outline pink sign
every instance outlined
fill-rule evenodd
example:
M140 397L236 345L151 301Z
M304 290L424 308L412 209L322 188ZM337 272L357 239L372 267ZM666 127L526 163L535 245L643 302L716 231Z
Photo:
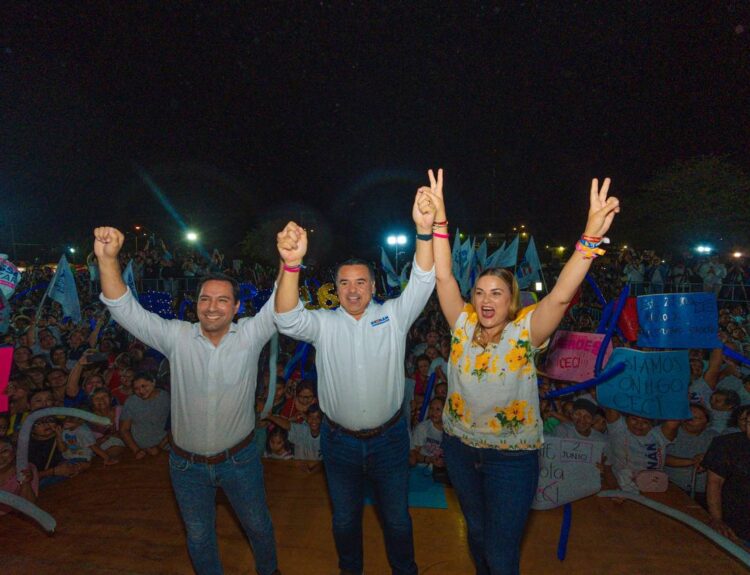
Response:
M557 331L550 345L550 349L545 366L545 372L550 378L576 382L582 382L594 377L594 369L597 355L605 335L603 334L562 331ZM605 365L612 352L612 346L609 342L604 358L603 365Z
M2 346L0 349L0 412L4 412L8 411L8 407L9 401L6 393L12 362L14 348L10 346Z

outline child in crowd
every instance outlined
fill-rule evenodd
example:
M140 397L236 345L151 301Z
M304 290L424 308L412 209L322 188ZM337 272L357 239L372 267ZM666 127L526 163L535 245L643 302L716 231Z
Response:
M610 449L614 474L621 489L632 491L665 491L669 480L663 470L666 462L666 448L676 437L681 422L677 420L669 420L656 427L652 420L636 415L622 414L612 409L606 409L606 417L608 426Z
M415 426L412 436L412 445L409 462L411 466L421 463L431 464L440 467L444 467L443 454L441 446L443 433L443 427L442 414L444 406L444 399L436 397L430 402L426 419Z
M305 421L305 415L310 406L317 401L315 393L315 385L313 381L309 380L303 380L296 384L293 398L288 399L279 415L297 423L301 423Z
M429 377L429 372L431 361L427 355L422 354L416 358L416 369L413 375L413 377L415 384L415 394L424 395Z
M13 445L9 439L5 437L0 437L0 490L19 496L33 503L36 499L39 489L39 477L36 467L31 463L20 476L17 472L16 461L16 453ZM13 510L9 506L0 504L0 516L1 516Z
M301 423L296 423L282 417L273 415L269 415L267 419L288 432L288 440L293 444L293 457L298 460L313 461L317 461L321 460L320 446L320 432L323 415L318 405L311 405L305 415L305 422Z
M119 435L120 419L122 407L113 405L110 392L105 388L99 388L92 393L90 400L92 412L96 414L109 419L112 423L108 425L93 424L89 425L96 440L96 444L92 448L97 455L102 458L104 465L116 464L119 460L119 456L125 450L125 444Z
M267 432L266 452L265 457L272 459L288 460L293 458L292 450L288 438L288 434L287 430L279 426L275 426Z
M125 443L137 459L141 459L147 455L156 455L167 446L168 438L166 426L170 411L170 397L167 391L156 388L154 376L149 373L142 372L137 375L133 384L134 394L126 402L120 416L120 433Z
M90 467L93 454L92 447L96 445L96 440L88 425L85 424L82 419L75 417L66 417L62 426L57 428L57 432L63 456L70 463L77 464L80 472Z
M712 441L718 434L715 430L709 428L710 412L702 405L693 403L690 407L692 417L681 424L674 442L667 446L666 471L671 481L683 490L689 493L693 490L696 498L705 508L706 473L700 466L703 457Z
M710 413L711 428L719 434L721 434L725 431L732 412L740 403L739 395L735 391L724 389L717 389L711 396L708 408Z

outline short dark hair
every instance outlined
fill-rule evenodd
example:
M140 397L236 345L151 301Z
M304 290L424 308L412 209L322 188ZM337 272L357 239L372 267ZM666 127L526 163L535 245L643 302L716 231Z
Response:
M45 387L39 387L31 391L28 397L28 401L31 402L32 398L41 393L49 393L53 395L54 396L52 388L44 386Z
M197 287L196 294L196 300L199 299L203 285L209 281L217 281L228 282L232 287L232 291L235 303L240 300L240 287L238 281L234 278L228 275L221 273L211 273L203 277L202 277Z
M700 411L706 417L706 421L710 423L711 419L711 415L709 410L702 404L701 403L693 402L694 403L690 403L690 408L694 408Z
M339 273L341 268L345 266L357 265L361 265L367 267L370 278L370 281L375 281L375 272L371 262L368 261L361 258L350 258L338 264L335 270L334 278L334 282L337 282Z
M156 384L156 377L154 373L150 371L140 371L135 374L133 378L133 382L139 379L143 379Z
M750 404L744 404L738 406L734 409L728 422L728 427L739 427L739 420L745 412L750 412Z

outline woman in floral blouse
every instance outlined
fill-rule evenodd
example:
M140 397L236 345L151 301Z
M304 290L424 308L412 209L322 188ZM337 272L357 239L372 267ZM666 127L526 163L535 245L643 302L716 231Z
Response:
M439 302L452 332L451 354L448 363L448 396L444 412L444 455L450 478L456 490L467 523L469 544L478 575L519 573L520 545L529 510L536 491L539 469L537 452L543 441L534 358L560 323L566 309L590 267L593 259L605 252L599 247L619 208L619 200L608 196L610 180L606 178L600 189L597 179L592 181L588 219L584 233L551 292L535 306L520 309L519 289L514 274L504 269L490 268L482 272L472 289L470 303L465 303L452 272L448 226L442 189L442 169L436 178L430 171L431 187L422 189L431 196L436 209L433 241Z

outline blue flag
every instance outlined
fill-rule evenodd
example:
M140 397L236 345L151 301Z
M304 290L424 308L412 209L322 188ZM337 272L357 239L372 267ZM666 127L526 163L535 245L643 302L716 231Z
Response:
M480 272L486 268L487 258L487 243L486 238L480 245L476 252L476 264Z
M397 287L400 285L399 278L398 274L391 263L389 258L384 249L381 246L381 265L383 269L386 274L386 279L389 287Z
M492 255L491 260L487 262L487 267L508 268L514 267L517 261L519 240L519 236L517 235L508 247L507 246L501 253L499 249Z
M541 265L535 245L534 240L532 236L527 247L523 260L519 264L516 274L519 287L522 289L529 287L534 281L541 281Z
M64 255L62 255L59 261L56 272L47 289L47 296L61 304L65 316L70 317L76 323L81 323L81 310L74 277L71 269Z
M123 280L130 289L134 297L138 300L138 294L135 281L133 270L133 262L134 261L130 260L124 271L122 275Z

